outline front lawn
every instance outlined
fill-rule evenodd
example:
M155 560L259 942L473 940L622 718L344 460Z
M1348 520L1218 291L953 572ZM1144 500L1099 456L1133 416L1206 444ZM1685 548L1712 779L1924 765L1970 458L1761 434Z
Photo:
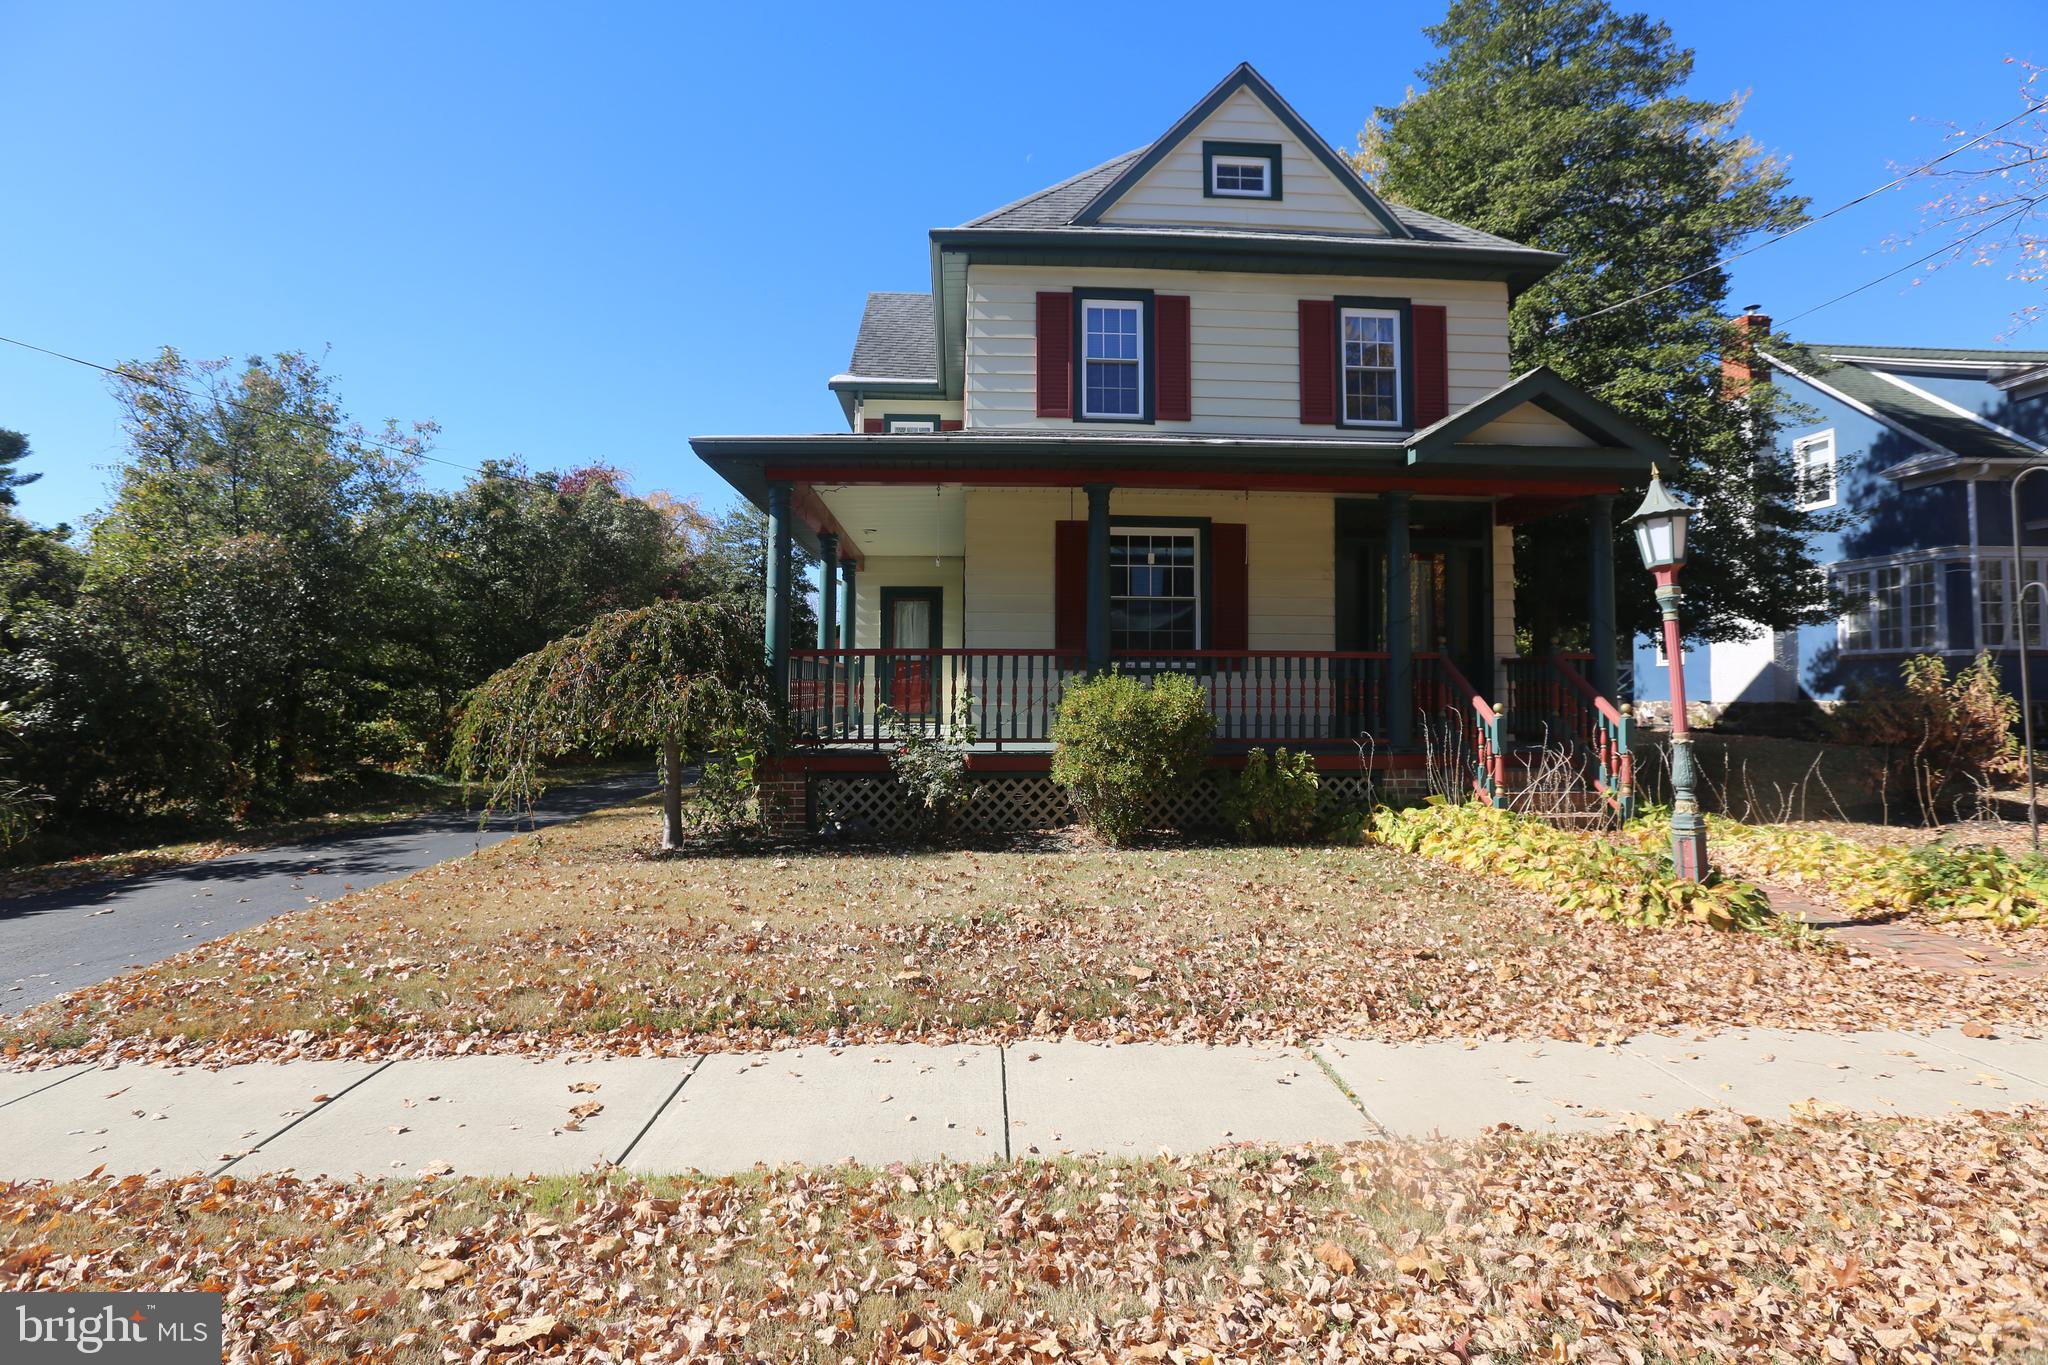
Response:
M9 1053L229 1060L298 1055L381 1055L570 1045L630 1054L752 1048L802 1041L996 1040L1026 1036L1292 1042L1334 1032L1394 1039L1495 1034L1599 1040L1641 1031L1754 1025L1873 1027L1967 1021L2040 1022L2048 1010L2026 984L1934 974L1762 935L1579 924L1539 897L1383 847L1099 849L1048 836L989 850L911 852L841 849L652 858L648 808L606 812L249 930L41 1007L6 1026Z
M2044 1359L2048 1336L2048 1130L2041 1118L1960 1114L1933 1121L1768 1123L1692 1118L1613 1135L1539 1138L1501 1132L1460 1144L1364 1143L1336 1149L1249 1150L1149 1161L778 1170L741 1178L472 1180L379 1184L189 1178L0 1186L0 1290L212 1290L226 1293L230 1359L387 1361L662 1360L1253 1361L1375 1358L1431 1362Z

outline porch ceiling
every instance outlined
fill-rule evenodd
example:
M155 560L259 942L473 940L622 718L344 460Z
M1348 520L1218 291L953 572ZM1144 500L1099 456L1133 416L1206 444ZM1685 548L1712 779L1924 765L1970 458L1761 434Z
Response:
M863 557L961 556L965 552L965 490L958 484L838 485L816 484L813 489Z

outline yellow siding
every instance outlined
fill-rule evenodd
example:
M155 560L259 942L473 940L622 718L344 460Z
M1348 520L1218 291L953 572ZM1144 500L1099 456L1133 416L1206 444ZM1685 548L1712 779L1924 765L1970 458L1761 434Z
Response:
M1111 515L1151 515L1245 523L1247 531L1250 648L1256 650L1329 650L1334 648L1334 500L1328 495L1310 495L1118 490L1111 497ZM1053 551L1055 522L1086 519L1085 495L1061 489L972 488L967 493L968 594L964 638L970 648L1046 648L1054 642Z
M907 416L935 416L943 420L959 420L963 418L964 404L959 400L945 400L933 398L886 398L874 397L855 404L854 431L864 430L864 422L867 417L884 418L890 415Z
M1346 437L1357 433L1329 427L1305 427L1298 421L1298 300L1346 295L1402 298L1447 309L1450 405L1454 412L1482 398L1509 380L1506 285L1497 282L1421 280L1363 276L1263 275L1242 273L972 266L968 278L965 394L968 427L1101 428L1106 425L1035 417L1036 291L1100 287L1142 288L1191 296L1192 422L1160 422L1157 431Z
M1493 655L1498 660L1516 655L1514 527L1502 525L1493 528L1493 569L1492 602L1494 620L1493 637ZM1506 696L1505 668L1496 662L1496 676L1493 680L1492 700L1500 700ZM1475 685L1484 686L1484 682L1474 678Z
M915 557L869 557L855 579L855 616L857 648L879 648L882 642L880 606L882 589L890 587L936 587L941 589L941 648L962 647L965 605L963 560L957 557L942 558L935 564L933 556Z
M1532 404L1522 404L1466 438L1470 443L1562 447L1587 447L1593 444L1584 434L1563 420Z
M1237 91L1102 215L1103 224L1198 224L1385 235L1385 227L1300 143L1259 99L1246 90ZM1202 143L1206 140L1277 143L1281 146L1281 199L1212 198L1204 196Z

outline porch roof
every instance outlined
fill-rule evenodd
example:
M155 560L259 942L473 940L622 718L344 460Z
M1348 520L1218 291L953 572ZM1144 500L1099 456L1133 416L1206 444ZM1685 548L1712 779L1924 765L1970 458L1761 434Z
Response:
M1067 486L1101 481L1129 487L1364 492L1403 490L1474 496L1543 496L1565 498L1615 491L1640 479L1660 448L1477 445L1453 447L1431 436L1433 429L1388 437L1207 434L1150 430L1079 431L1064 429L988 428L935 433L846 433L701 436L690 439L694 452L750 502L765 507L770 482ZM799 514L799 536L815 550L811 518Z

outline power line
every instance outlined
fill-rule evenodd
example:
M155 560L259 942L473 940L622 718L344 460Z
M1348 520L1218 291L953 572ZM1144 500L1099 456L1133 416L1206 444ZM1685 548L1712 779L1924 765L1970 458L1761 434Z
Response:
M335 437L368 445L408 458L430 462L456 469L480 478L487 477L483 469L371 436L364 432L347 430L331 423L225 395L207 393L129 369L104 364L6 335L0 335L0 342L82 366L133 383L139 383L179 393L200 402L226 403L243 411L269 416L327 433ZM491 476L541 489L546 487L533 479L501 470Z
M1780 321L1778 325L1785 326L1915 268L1939 256L1959 250L1971 241L2003 223L2028 212L2034 205L2030 199L2008 213L1986 223L1964 236L1904 265L1877 277Z
M1884 184L1855 196L1782 232L1770 235L1744 249L1719 258L1714 262L1675 279L1589 313L1563 320L1550 330L1556 332L1631 306L1717 270L1878 196L1919 175L2027 117L2048 109L2048 100L2028 107L2006 120L1914 168L1896 176Z

